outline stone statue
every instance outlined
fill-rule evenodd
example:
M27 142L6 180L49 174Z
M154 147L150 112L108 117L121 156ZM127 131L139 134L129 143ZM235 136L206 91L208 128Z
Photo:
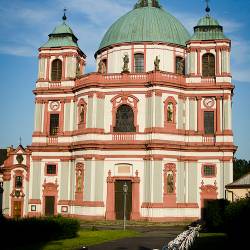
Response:
M104 67L102 65L103 63L101 59L98 64L98 73L102 73L102 68Z
M167 121L169 122L173 122L173 104L171 103L168 104L167 113Z
M85 107L81 106L80 118L80 122L83 123L84 121L84 108Z
M174 191L174 182L173 173L172 172L168 174L167 179L167 192L169 193L173 193Z
M184 59L183 58L179 58L181 59L177 60L176 65L176 73L179 74L184 74Z
M129 71L128 65L129 63L129 58L127 54L126 54L123 59L123 63L124 63L123 67L123 71L121 72L125 73L128 73Z
M157 55L154 62L154 67L155 71L159 71L160 69L159 68L160 60Z
M82 175L80 169L77 174L77 191L80 192L82 191Z

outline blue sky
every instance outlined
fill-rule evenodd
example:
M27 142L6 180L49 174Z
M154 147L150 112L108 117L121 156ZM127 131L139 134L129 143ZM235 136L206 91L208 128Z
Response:
M78 38L80 47L87 55L87 72L95 71L94 54L107 28L119 17L131 9L136 0L17 0L0 0L0 26L1 30L0 49L0 65L1 81L0 104L0 147L18 144L20 135L24 145L30 145L33 127L34 97L32 93L37 77L37 49L47 41L47 36L61 21L63 7L68 9L68 21ZM220 24L224 26L225 33L232 41L232 65L233 81L236 88L233 103L233 120L235 143L239 148L236 157L250 160L250 32L248 32L250 25L250 0L211 0L210 3L212 16L219 20ZM163 7L179 19L191 33L193 27L204 14L205 0L160 0Z

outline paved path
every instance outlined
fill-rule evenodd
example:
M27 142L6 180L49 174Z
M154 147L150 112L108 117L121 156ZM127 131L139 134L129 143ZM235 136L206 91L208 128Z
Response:
M122 239L109 242L94 246L89 247L88 249L91 250L146 250L159 249L161 250L163 246L176 237L179 233L183 231L183 227L145 227L141 228L129 228L140 232L143 234L139 237Z

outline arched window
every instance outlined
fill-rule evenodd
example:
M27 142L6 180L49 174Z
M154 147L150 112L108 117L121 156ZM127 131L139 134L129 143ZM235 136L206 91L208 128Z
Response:
M54 59L56 60L53 60L52 65L51 76L51 80L54 81L60 81L62 77L62 61L58 59Z
M119 106L116 113L116 124L114 128L114 132L135 132L136 130L135 126L134 125L134 114L133 109L128 105L124 104L120 106Z
M134 57L134 72L139 73L144 72L144 54L135 54Z
M203 77L211 77L215 76L215 56L213 54L209 53L205 54L204 54L202 58L202 73Z
M23 183L22 178L22 176L16 176L15 179L15 188L22 188Z
M177 74L181 74L184 75L185 73L185 62L184 58L180 57L176 57L176 72Z

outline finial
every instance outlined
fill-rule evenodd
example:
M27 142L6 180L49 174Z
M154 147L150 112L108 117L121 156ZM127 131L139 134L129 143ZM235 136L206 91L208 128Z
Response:
M207 6L205 10L208 14L211 10L209 6L209 0L205 0L207 5Z
M19 145L22 145L22 137L20 135L19 141Z
M67 18L66 13L67 9L65 7L63 11L64 11L64 14L62 18L64 22L65 20L66 22Z

